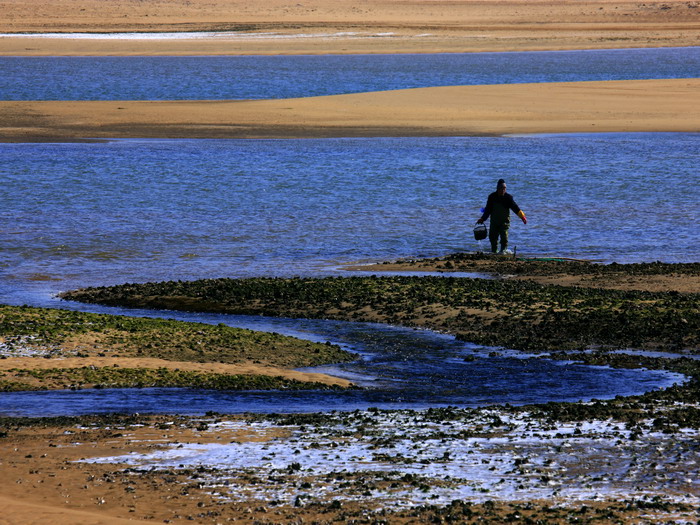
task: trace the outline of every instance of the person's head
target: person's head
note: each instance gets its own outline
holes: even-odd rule
[[[497,183],[497,191],[498,195],[503,196],[506,192],[506,184],[504,179],[499,179]]]

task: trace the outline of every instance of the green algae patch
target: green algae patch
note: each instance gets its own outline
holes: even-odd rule
[[[80,290],[66,294],[64,298],[101,304],[308,318],[329,318],[354,321],[383,322],[407,326],[418,326],[451,333],[461,339],[484,345],[524,350],[551,358],[618,367],[664,369],[689,377],[687,383],[649,394],[646,407],[700,399],[700,362],[689,358],[677,359],[648,358],[614,353],[616,349],[664,350],[692,354],[700,353],[700,296],[694,293],[639,291],[539,284],[531,281],[495,280],[445,277],[374,276],[318,279],[294,278],[225,279],[137,284]],[[658,423],[665,428],[688,421],[695,425],[696,413],[680,408],[666,423]],[[644,410],[628,405],[618,407],[612,402],[604,406],[619,417],[633,419]]]
[[[57,389],[172,387],[229,390],[319,390],[339,387],[313,381],[306,381],[282,376],[277,373],[227,373],[220,371],[185,370],[182,365],[164,366],[122,366],[125,358],[155,359],[186,364],[190,362],[241,365],[259,365],[261,372],[266,366],[287,369],[354,360],[355,356],[334,345],[314,343],[273,333],[258,332],[226,326],[158,319],[138,318],[50,309],[0,305],[0,359],[8,359],[6,366],[0,367],[0,392]],[[69,358],[86,358],[90,366],[74,366]],[[42,366],[28,365],[26,359],[41,360]],[[110,366],[100,366],[100,358],[109,358]]]
[[[448,332],[464,340],[488,346],[500,346],[534,352],[582,350],[593,348],[613,349],[626,348],[700,352],[700,294],[672,292],[649,292],[637,290],[616,290],[539,284],[530,281],[492,280],[446,277],[374,277],[296,278],[218,279],[183,282],[148,283],[84,289],[64,294],[64,299],[108,305],[307,318],[327,318],[343,320],[379,322],[428,328]]]
[[[79,368],[19,369],[0,373],[0,391],[40,390],[49,389],[118,388],[166,388],[170,387],[224,390],[328,390],[340,388],[317,382],[307,382],[276,376],[240,374],[225,374],[166,369],[98,367],[83,367]]]
[[[208,362],[233,364],[254,363],[287,368],[303,367],[354,360],[355,356],[334,345],[309,342],[279,334],[259,332],[221,325],[212,325],[161,319],[137,318],[51,309],[0,305],[0,354],[4,357],[143,357],[164,359],[169,361]]]

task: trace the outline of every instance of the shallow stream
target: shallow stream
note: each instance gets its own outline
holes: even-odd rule
[[[619,395],[632,395],[667,386],[682,380],[682,376],[661,371],[619,370],[537,358],[517,352],[478,346],[456,340],[452,337],[428,331],[366,323],[354,323],[325,320],[308,320],[140,310],[125,310],[88,305],[71,305],[83,310],[144,316],[154,316],[215,324],[222,323],[239,327],[280,333],[320,342],[331,341],[362,356],[357,362],[307,369],[347,378],[360,386],[363,390],[341,391],[264,391],[246,392],[175,389],[123,389],[6,393],[0,394],[0,414],[16,416],[45,416],[119,412],[201,414],[210,411],[223,413],[266,412],[282,413],[364,409],[374,407],[385,409],[418,409],[442,406],[472,407],[496,404],[521,404],[554,401],[573,401],[610,398]]]

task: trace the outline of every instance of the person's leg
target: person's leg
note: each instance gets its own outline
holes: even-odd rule
[[[489,238],[491,245],[491,249],[492,253],[497,253],[497,246],[499,234],[499,228],[491,223],[489,230]]]
[[[500,233],[500,245],[501,251],[505,251],[507,249],[508,245],[508,228],[507,226],[503,226]]]

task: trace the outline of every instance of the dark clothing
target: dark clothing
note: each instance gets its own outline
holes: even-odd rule
[[[508,244],[508,231],[509,229],[507,224],[495,224],[491,222],[489,230],[489,239],[491,246],[491,251],[496,254],[497,248],[499,237],[500,239],[500,243],[501,251],[506,251]]]
[[[497,224],[500,225],[509,225],[510,221],[510,210],[517,214],[520,212],[520,208],[514,200],[511,194],[506,192],[503,196],[499,196],[497,192],[493,192],[488,196],[487,203],[480,221],[483,222],[491,216],[491,225]]]
[[[501,196],[497,192],[493,192],[488,196],[487,203],[480,221],[483,222],[490,217],[489,238],[491,244],[492,252],[496,253],[499,237],[500,241],[501,252],[507,249],[508,243],[508,231],[510,223],[510,209],[517,214],[521,211],[511,194],[507,193]]]

